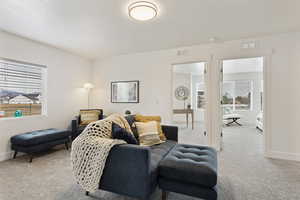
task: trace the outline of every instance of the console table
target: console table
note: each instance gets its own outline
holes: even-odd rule
[[[188,128],[189,120],[189,114],[191,115],[192,123],[192,129],[194,129],[194,110],[192,109],[173,109],[173,114],[185,114],[186,116],[186,123]]]

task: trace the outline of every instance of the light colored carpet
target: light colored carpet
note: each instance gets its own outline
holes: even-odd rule
[[[255,128],[247,127],[232,127],[224,129],[224,149],[219,156],[219,200],[300,200],[300,163],[287,161],[266,159],[262,156],[262,135]],[[102,191],[98,191],[91,197],[86,197],[81,189],[75,182],[72,175],[70,164],[70,153],[61,147],[56,148],[50,152],[35,158],[31,164],[27,162],[27,156],[21,156],[14,160],[5,161],[0,163],[0,200],[84,200],[88,199],[115,200],[132,200],[132,198],[122,196]],[[180,128],[180,134],[189,134],[190,136],[187,143],[200,141],[201,137],[197,135],[197,130],[192,132],[188,129]],[[169,200],[193,200],[198,199],[178,194],[170,193]],[[153,195],[153,200],[160,200],[160,190]],[[180,135],[180,141],[183,142],[187,135]]]

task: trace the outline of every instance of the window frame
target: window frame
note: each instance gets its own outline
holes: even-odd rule
[[[199,95],[198,97],[198,92],[203,92],[204,94],[204,101],[205,101],[205,96],[206,96],[205,91],[205,84],[202,80],[201,82],[196,83],[196,102],[195,100],[196,106],[196,110],[205,110],[205,102],[204,103],[204,106],[200,108],[198,106],[198,99]],[[199,89],[202,88],[204,89]]]
[[[223,83],[229,83],[233,85],[233,92],[232,97],[233,101],[232,104],[223,104],[222,106],[223,108],[228,107],[232,107],[232,111],[236,112],[237,111],[245,112],[246,111],[252,111],[253,109],[253,80],[247,79],[241,79],[239,80],[224,80]],[[250,105],[249,109],[236,109],[236,108],[238,104],[235,104],[237,95],[236,94],[236,83],[240,81],[241,82],[249,82],[250,84]],[[224,90],[222,88],[222,97],[223,99],[223,94]]]
[[[40,100],[41,104],[41,114],[28,115],[24,115],[20,117],[8,116],[10,117],[0,117],[0,120],[22,119],[25,118],[37,118],[46,117],[47,115],[47,79],[48,69],[46,65],[37,64],[23,61],[11,59],[0,57],[0,62],[4,63],[20,65],[39,68],[41,69],[41,93],[42,95]]]

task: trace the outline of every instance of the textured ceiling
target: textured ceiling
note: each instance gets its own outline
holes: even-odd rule
[[[215,37],[223,41],[283,32],[299,30],[300,26],[300,0],[160,0],[150,0],[159,6],[159,15],[155,20],[147,22],[139,22],[129,19],[127,12],[127,6],[133,0],[1,0],[0,7],[0,29],[34,40],[67,50],[89,58],[101,58],[116,55],[165,49],[198,44],[207,43],[211,37]]]

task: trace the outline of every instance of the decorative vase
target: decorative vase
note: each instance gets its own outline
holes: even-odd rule
[[[23,114],[21,110],[16,110],[14,114],[15,117],[22,117]]]

